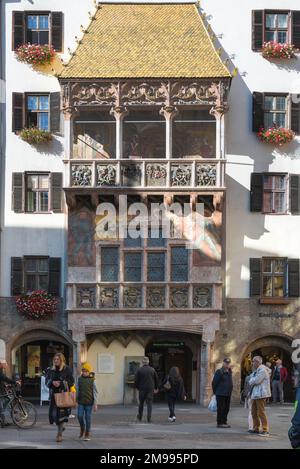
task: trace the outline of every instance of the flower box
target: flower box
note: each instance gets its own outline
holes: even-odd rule
[[[58,300],[43,290],[37,290],[29,294],[20,296],[16,298],[16,306],[18,311],[21,315],[27,319],[32,320],[42,320],[51,319],[53,315],[57,310]]]
[[[274,41],[270,41],[263,44],[262,53],[263,57],[267,59],[291,59],[295,57],[295,54],[297,50],[293,44],[287,43],[279,43]]]
[[[15,51],[18,61],[26,63],[33,65],[40,65],[51,64],[56,54],[56,52],[52,46],[44,45],[32,44],[23,44]]]
[[[30,144],[36,145],[44,143],[47,143],[51,141],[53,137],[51,132],[32,127],[33,128],[27,128],[23,129],[20,133],[20,137],[25,141]]]
[[[284,144],[289,143],[295,138],[295,134],[291,129],[272,127],[274,128],[266,129],[262,128],[257,134],[261,141],[267,143],[275,145],[281,146]]]

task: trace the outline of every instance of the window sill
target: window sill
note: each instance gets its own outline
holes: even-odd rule
[[[278,305],[285,304],[289,304],[291,300],[290,298],[260,298],[259,303],[262,304],[271,304]]]

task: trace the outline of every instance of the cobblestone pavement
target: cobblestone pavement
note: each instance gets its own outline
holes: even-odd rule
[[[270,437],[265,438],[247,433],[247,411],[240,406],[231,408],[229,419],[232,427],[228,429],[217,429],[215,421],[215,414],[211,414],[208,410],[195,405],[178,405],[177,410],[177,423],[169,423],[167,419],[168,415],[167,408],[164,404],[155,404],[153,414],[153,423],[136,423],[137,408],[133,406],[109,406],[101,407],[96,414],[93,414],[93,423],[92,440],[88,442],[78,440],[79,429],[77,419],[70,419],[64,434],[64,441],[60,444],[55,443],[56,428],[49,425],[47,418],[48,406],[38,407],[38,421],[36,426],[29,430],[20,430],[13,426],[0,429],[0,448],[15,449],[29,448],[40,449],[64,448],[85,449],[93,448],[102,449],[111,449],[115,448],[126,449],[132,448],[151,449],[193,449],[208,448],[212,449],[233,448],[263,449],[272,448],[290,448],[287,434],[294,408],[290,405],[268,406],[267,411],[270,423]]]

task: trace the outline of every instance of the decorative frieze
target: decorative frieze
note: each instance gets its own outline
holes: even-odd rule
[[[170,290],[170,307],[173,308],[186,308],[188,307],[189,299],[189,291],[188,287],[172,287]]]
[[[100,307],[103,308],[118,308],[119,302],[119,292],[118,288],[110,287],[100,287]]]
[[[149,186],[166,186],[167,170],[167,166],[164,164],[158,164],[150,163],[146,165],[146,185]]]
[[[166,293],[164,287],[148,287],[147,290],[147,307],[150,308],[164,308],[165,306],[165,297]]]
[[[118,85],[113,83],[89,83],[85,84],[77,83],[71,86],[71,98],[73,106],[94,105],[112,105],[116,103],[118,98]]]
[[[197,186],[216,186],[217,184],[217,167],[216,165],[208,164],[199,164],[196,171],[197,177]]]
[[[193,307],[196,308],[211,308],[212,306],[212,287],[210,286],[197,286],[193,288]]]
[[[76,298],[77,308],[88,309],[94,309],[96,306],[96,289],[93,287],[77,287],[77,294]]]
[[[122,174],[122,185],[129,187],[138,187],[142,185],[142,168],[141,164],[139,164],[130,163],[122,166],[121,172]]]
[[[190,186],[191,184],[192,170],[192,166],[187,164],[179,164],[175,165],[173,164],[171,168],[171,185],[174,186]]]
[[[117,166],[112,164],[98,164],[97,167],[97,185],[100,186],[115,186],[117,183]]]
[[[162,105],[165,103],[168,95],[168,90],[166,84],[162,83],[152,84],[147,83],[143,83],[130,85],[128,90],[128,85],[123,85],[121,89],[122,89],[122,94],[121,98],[124,105],[154,105],[152,104]]]
[[[91,186],[92,184],[92,165],[79,165],[75,164],[71,166],[72,178],[72,186]]]
[[[123,292],[123,303],[124,307],[129,308],[141,308],[142,306],[142,289],[139,287],[125,286]]]

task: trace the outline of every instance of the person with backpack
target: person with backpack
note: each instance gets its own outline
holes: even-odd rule
[[[162,383],[161,388],[166,394],[167,401],[169,409],[169,418],[167,419],[171,422],[176,422],[175,407],[177,400],[186,400],[186,393],[183,380],[180,374],[179,367],[172,367]]]
[[[78,412],[77,416],[79,421],[80,427],[80,432],[79,439],[84,438],[84,441],[90,441],[91,437],[90,433],[91,427],[91,423],[92,409],[96,412],[97,408],[98,390],[95,381],[95,375],[92,371],[92,366],[87,362],[82,365],[82,370],[81,375],[78,379],[77,388],[77,394]]]

